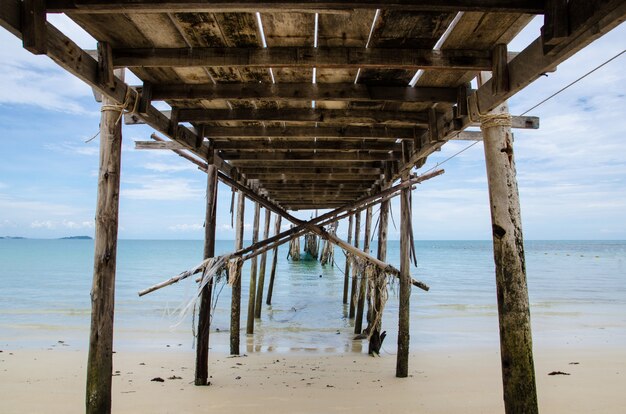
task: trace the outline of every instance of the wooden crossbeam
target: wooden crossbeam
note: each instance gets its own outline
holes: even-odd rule
[[[23,47],[32,53],[37,55],[46,54],[47,50],[46,27],[46,5],[45,0],[24,0],[22,10],[22,19]]]
[[[157,84],[151,85],[151,95],[153,100],[199,99],[208,100],[269,100],[273,101],[286,100],[346,101],[376,101],[435,103],[439,102],[456,103],[457,97],[457,88],[379,86],[372,86],[350,83],[320,83],[314,84],[308,83],[289,83],[267,84],[250,83],[200,84]]]
[[[403,1],[357,0],[310,0],[305,2],[299,1],[265,1],[243,0],[238,1],[226,0],[207,1],[203,0],[169,0],[165,1],[153,0],[47,0],[48,7],[51,12],[94,13],[122,13],[139,12],[143,13],[194,12],[279,11],[287,12],[291,10],[301,11],[310,10],[315,11],[365,9],[382,9],[412,11],[432,11],[452,13],[460,11],[499,12],[541,14],[544,10],[544,2],[540,0],[410,0]]]
[[[285,168],[275,167],[251,167],[241,168],[240,171],[243,174],[260,174],[289,172],[290,173],[314,173],[329,174],[333,173],[348,174],[365,174],[369,175],[382,173],[382,168],[354,168],[337,166],[324,168],[305,166],[301,168],[286,170]]]
[[[239,141],[218,141],[213,143],[213,149],[218,150],[231,151],[235,150],[240,151],[299,151],[308,150],[331,151],[381,151],[385,152],[392,151],[401,151],[401,145],[393,142],[372,142],[371,140],[357,141],[312,141],[297,141],[289,140],[275,141],[277,140],[269,141],[265,140],[245,141],[237,140]]]
[[[322,126],[314,127],[303,126],[269,127],[253,126],[231,127],[210,126],[206,125],[204,131],[205,136],[209,138],[226,138],[232,140],[236,139],[259,138],[267,137],[272,138],[321,138],[348,139],[352,138],[361,139],[387,139],[391,140],[402,139],[412,140],[423,133],[425,129],[417,127],[363,127],[359,126],[329,127]]]
[[[220,151],[219,153],[222,159],[227,160],[236,160],[240,162],[246,161],[255,163],[259,160],[269,160],[274,161],[289,160],[305,162],[324,161],[333,161],[337,162],[350,161],[356,162],[363,161],[387,161],[400,159],[401,153],[397,152],[385,153],[351,152],[319,152],[315,153],[310,151],[304,152],[232,152]]]
[[[283,108],[279,110],[271,109],[234,109],[230,110],[214,109],[180,109],[178,113],[178,122],[199,122],[232,121],[268,121],[291,122],[338,122],[377,123],[395,122],[426,126],[428,122],[428,114],[423,112],[345,109],[346,110],[322,109],[305,109]]]
[[[428,69],[438,69],[472,71],[491,70],[492,63],[491,50],[461,50],[403,49],[324,47],[317,48],[309,47],[237,48],[209,48],[195,47],[191,48],[119,48],[113,50],[114,66],[119,67],[204,67],[291,68],[340,68],[385,69],[389,68],[409,70]]]
[[[361,168],[382,168],[382,162],[380,161],[357,162],[351,163],[345,160],[342,164],[338,164],[334,161],[318,160],[302,163],[297,160],[256,160],[256,162],[251,162],[247,160],[233,160],[228,163],[242,170],[242,171],[250,167],[274,167],[290,169],[309,168],[333,168],[338,167]]]
[[[269,181],[280,181],[293,179],[296,180],[313,180],[336,181],[343,181],[347,180],[356,181],[374,181],[380,178],[380,174],[372,175],[358,174],[326,173],[307,173],[286,172],[282,173],[247,173],[245,174],[248,179],[258,179],[264,182]]]

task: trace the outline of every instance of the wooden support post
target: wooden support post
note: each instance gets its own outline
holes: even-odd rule
[[[148,115],[148,109],[150,108],[152,99],[153,86],[151,82],[144,82],[141,91],[140,100],[138,104],[136,112],[141,115]]]
[[[509,78],[507,46],[506,44],[496,44],[492,52],[492,91],[493,95],[503,94],[509,91],[510,87],[509,82]]]
[[[230,355],[240,355],[240,321],[241,299],[241,271],[239,270],[232,287],[231,308],[230,337]],[[239,191],[238,195],[236,225],[236,235],[235,250],[240,250],[243,246],[244,215],[245,205],[245,196],[243,192]]]
[[[343,304],[348,304],[348,293],[349,289],[350,271],[350,261],[347,255],[346,256],[344,275],[343,301]],[[352,240],[353,224],[353,215],[349,216],[348,232],[347,243],[351,244]]]
[[[506,414],[529,413],[538,413],[531,333],[530,316],[521,221],[521,216],[509,116],[507,104],[503,104],[481,119],[490,201],[492,224],[494,257],[496,268],[496,281],[500,334],[500,341],[505,409]]]
[[[558,44],[566,39],[569,35],[568,2],[568,0],[546,0],[545,4],[544,25],[541,30],[544,53],[549,53],[553,46]]]
[[[271,305],[275,276],[277,263],[278,253],[278,245],[273,250],[272,266],[271,271],[266,303],[267,305]],[[281,216],[277,214],[276,216],[274,233],[276,235],[280,234]]]
[[[197,333],[196,352],[195,385],[208,385],[208,367],[209,339],[211,319],[211,301],[214,282],[212,278],[202,290],[201,294]],[[204,260],[215,256],[215,248],[216,208],[218,183],[217,176],[217,167],[213,164],[209,164],[207,171],[207,182],[205,223]]]
[[[363,270],[359,286],[359,292],[355,322],[355,327],[354,331],[357,335],[361,333],[362,329],[363,318],[367,288],[367,279],[366,272]],[[364,244],[363,251],[369,254],[370,236],[372,217],[372,209],[370,206],[366,211],[366,215],[364,235]]]
[[[355,299],[357,288],[357,267],[353,265],[352,272],[352,279],[350,296],[349,313],[349,318],[352,319],[355,317],[355,307],[356,309]],[[354,244],[357,249],[359,247],[360,225],[361,217],[361,213],[360,211],[355,214]]]
[[[268,253],[264,252],[261,257],[257,290],[255,301],[256,301],[255,308],[255,318],[261,318],[261,310],[263,301],[264,279],[265,279],[267,254]],[[265,209],[265,222],[263,236],[263,240],[269,239],[269,233],[271,214],[271,210]]]
[[[33,54],[40,55],[47,53],[46,23],[46,4],[45,0],[24,0],[22,4],[22,33],[23,47]]]
[[[257,262],[258,256],[256,256],[251,259],[251,266],[249,290],[249,295],[247,319],[247,326],[246,333],[250,335],[254,333],[255,301],[257,274]],[[260,203],[255,203],[255,207],[253,227],[252,242],[253,244],[258,242],[259,232]]]
[[[94,268],[91,301],[92,306],[89,351],[87,366],[86,405],[86,413],[111,413],[112,357],[116,263],[119,205],[120,176],[122,137],[121,123],[117,122],[121,110],[115,106],[116,102],[104,96],[102,107],[100,126],[100,157],[95,225]]]
[[[399,310],[398,343],[396,373],[396,377],[403,378],[408,377],[409,341],[410,298],[411,291],[410,262],[410,235],[411,229],[409,228],[410,222],[410,188],[403,188],[401,195],[401,220],[400,243],[400,264],[399,287]],[[401,179],[405,180],[409,177],[407,174]]]
[[[376,290],[374,291],[372,303],[373,308],[371,320],[370,335],[370,339],[367,353],[372,354],[375,350],[378,352],[380,348],[380,337],[382,326],[382,312],[384,304],[381,295],[380,289],[385,288],[385,276],[378,268],[376,282],[375,284]],[[377,258],[382,261],[386,261],[388,224],[390,201],[385,199],[380,206],[378,236],[378,245]],[[381,314],[380,318],[376,318],[376,314]]]
[[[104,87],[110,89],[115,89],[115,79],[113,66],[112,49],[110,44],[106,42],[98,42],[97,47],[98,58],[97,71],[97,75],[98,83]]]

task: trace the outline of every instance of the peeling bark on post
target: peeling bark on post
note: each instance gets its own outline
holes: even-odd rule
[[[236,276],[232,287],[231,308],[230,337],[230,355],[240,355],[240,320],[241,298],[241,270],[239,270]],[[238,192],[238,198],[236,224],[236,235],[235,250],[240,250],[243,246],[244,215],[245,205],[245,196],[242,192]]]
[[[100,126],[100,153],[98,187],[95,226],[94,261],[93,283],[91,293],[91,327],[87,368],[86,413],[111,413],[112,357],[114,308],[119,202],[122,133],[121,122],[117,122],[122,109],[115,108],[116,102],[104,97],[102,104],[102,110]],[[123,72],[116,75],[123,79]]]
[[[483,133],[492,222],[493,239],[500,335],[500,341],[505,409],[506,414],[530,413],[538,413],[532,345],[529,304],[527,287],[520,207],[516,176],[510,120],[507,104],[503,104],[481,119],[481,128]]]
[[[410,263],[410,234],[411,229],[409,228],[411,211],[409,202],[410,188],[403,188],[401,195],[401,213],[400,258],[399,293],[399,310],[398,343],[396,373],[396,377],[403,378],[408,377],[409,339],[410,301],[411,288]],[[404,176],[403,180],[408,179],[408,176]]]
[[[268,291],[266,303],[267,305],[271,305],[276,270],[278,253],[278,246],[273,249],[272,268],[271,267],[270,281],[268,287]],[[281,215],[276,215],[275,224],[275,228],[274,235],[278,235],[280,233],[281,219]]]
[[[356,266],[354,266],[352,270],[352,279],[350,297],[349,314],[349,318],[353,319],[355,316],[356,305],[354,301],[355,299],[357,288],[357,281]],[[356,213],[355,221],[354,240],[354,245],[357,249],[359,247],[360,225],[360,221],[361,215],[360,211]]]
[[[211,302],[214,282],[212,278],[203,289],[201,293],[200,306],[198,322],[196,353],[195,386],[207,385],[208,381],[208,365],[209,341],[211,318]],[[204,259],[214,257],[215,249],[216,206],[217,198],[218,180],[217,167],[213,164],[209,164],[207,171],[207,180],[205,226]]]
[[[251,266],[249,290],[249,296],[247,318],[247,326],[246,333],[250,335],[254,333],[255,302],[257,275],[257,260],[258,256],[256,256],[251,259]],[[253,227],[252,244],[257,243],[259,235],[259,227],[260,205],[259,203],[255,203],[255,209]]]
[[[357,335],[361,333],[362,329],[363,318],[367,289],[367,283],[366,272],[364,271],[361,276],[361,279],[359,285],[359,292],[355,322],[355,327],[354,331]],[[371,224],[372,220],[372,208],[368,207],[366,211],[366,215],[364,235],[364,244],[363,251],[369,254]]]
[[[260,318],[262,309],[263,299],[264,282],[266,270],[267,254],[268,253],[264,252],[261,257],[259,273],[257,290],[255,300],[255,318]],[[265,209],[265,220],[264,227],[263,240],[269,239],[269,233],[271,214],[271,210]]]
[[[346,256],[345,268],[344,273],[344,277],[343,300],[343,304],[348,304],[348,296],[350,276],[350,262],[348,256]],[[348,232],[347,243],[351,244],[352,240],[353,224],[353,215],[349,216]]]

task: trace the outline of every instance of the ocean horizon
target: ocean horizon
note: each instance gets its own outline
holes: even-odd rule
[[[599,344],[618,347],[626,344],[626,240],[525,240],[525,248],[534,342],[542,346],[594,346]],[[0,249],[0,343],[27,348],[57,346],[60,342],[83,349],[87,346],[90,315],[90,293],[93,265],[93,240],[31,239],[1,239]],[[413,288],[411,302],[411,348],[426,349],[456,347],[498,347],[498,330],[492,240],[415,240],[418,266],[411,269],[412,276],[431,286],[429,293]],[[203,240],[154,240],[120,239],[118,246],[116,287],[115,344],[116,349],[152,349],[170,346],[193,348],[193,312],[181,315],[180,310],[195,297],[196,289],[191,278],[140,298],[137,292],[201,263]],[[366,352],[367,343],[353,340],[353,321],[347,318],[347,306],[342,304],[344,257],[342,250],[335,247],[335,263],[323,267],[317,260],[287,261],[287,244],[279,248],[277,271],[272,306],[263,306],[262,319],[255,321],[255,336],[242,335],[245,352]],[[213,315],[211,349],[227,352],[229,335],[230,287],[220,282],[215,290],[216,306]],[[388,335],[383,351],[395,353],[397,324],[397,284],[391,284],[382,326]],[[242,323],[245,327],[250,262],[243,268]],[[388,241],[388,261],[397,266],[399,262],[399,241]],[[216,244],[216,255],[233,251],[234,241],[220,239]],[[265,292],[268,284],[272,253],[268,257]],[[370,251],[376,252],[377,244],[374,239]]]

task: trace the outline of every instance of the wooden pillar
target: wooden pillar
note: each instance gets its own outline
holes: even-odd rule
[[[354,331],[357,335],[361,333],[362,329],[363,317],[367,288],[367,278],[365,270],[361,275],[361,279],[359,285],[359,292],[355,322],[355,327]],[[366,211],[366,215],[364,235],[364,244],[363,251],[369,254],[371,224],[372,218],[372,208],[368,207]]]
[[[254,334],[255,299],[257,275],[257,260],[258,256],[256,256],[251,259],[251,266],[249,290],[249,295],[247,319],[247,325],[246,334]],[[259,231],[260,203],[255,203],[255,209],[253,227],[252,244],[258,243]]]
[[[111,413],[112,358],[114,308],[119,202],[122,133],[121,122],[118,122],[122,109],[116,106],[115,102],[103,96],[100,126],[100,151],[97,200],[95,219],[94,266],[91,300],[92,307],[89,349],[87,367],[86,400],[86,413]],[[119,71],[116,76],[123,78],[123,72]]]
[[[278,251],[278,246],[273,249],[273,254],[271,271],[267,297],[266,304],[271,305],[275,276],[277,263]],[[274,234],[276,235],[280,233],[281,221],[281,216],[276,214],[275,223],[275,229]]]
[[[500,342],[505,408],[506,414],[529,413],[538,413],[532,345],[529,304],[527,287],[520,207],[513,150],[513,143],[511,131],[511,121],[507,105],[503,104],[481,119],[489,192],[492,223],[494,257],[496,268],[496,280],[500,335]]]
[[[400,243],[400,264],[399,287],[399,315],[396,377],[404,378],[408,376],[409,342],[410,295],[411,291],[410,260],[410,218],[411,212],[409,199],[410,195],[410,186],[401,190],[401,220]],[[404,180],[408,179],[408,175],[401,177]]]
[[[240,355],[240,320],[241,298],[241,270],[239,269],[232,287],[231,308],[230,337],[230,355]],[[241,190],[238,194],[237,212],[236,223],[236,234],[235,251],[240,250],[243,246],[244,215],[245,209],[245,196]]]
[[[261,311],[263,300],[264,282],[266,270],[266,264],[267,254],[265,251],[261,256],[259,275],[257,286],[256,300],[255,309],[255,318],[261,318]],[[265,219],[263,236],[263,240],[269,239],[269,233],[271,214],[271,210],[265,209]]]
[[[381,273],[380,269],[377,269],[377,277],[375,285],[376,289],[373,295],[373,299],[372,303],[373,309],[370,323],[372,324],[370,328],[371,333],[370,337],[368,353],[372,354],[377,344],[380,344],[380,338],[382,323],[382,319],[376,319],[376,313],[382,313],[383,304],[383,300],[380,294],[380,289],[385,287],[385,275]],[[388,223],[390,201],[386,200],[381,203],[379,217],[378,240],[378,244],[377,259],[386,262]]]
[[[208,381],[208,366],[209,340],[211,317],[211,305],[213,286],[214,282],[212,278],[202,290],[201,295],[198,322],[196,353],[195,385],[207,385]],[[204,259],[214,257],[215,249],[215,236],[218,180],[217,167],[213,164],[209,164],[207,171],[207,180],[205,224]]]
[[[354,301],[356,295],[357,287],[357,269],[355,265],[352,270],[352,279],[350,297],[349,314],[349,318],[352,319],[355,317],[355,309],[356,305]],[[357,249],[359,247],[360,225],[360,219],[361,215],[360,211],[356,213],[355,223],[354,238],[354,245]]]
[[[345,269],[344,272],[344,277],[343,300],[343,304],[348,304],[348,295],[350,275],[350,261],[346,255]],[[352,240],[353,224],[353,215],[349,216],[348,233],[347,244],[351,244]]]

